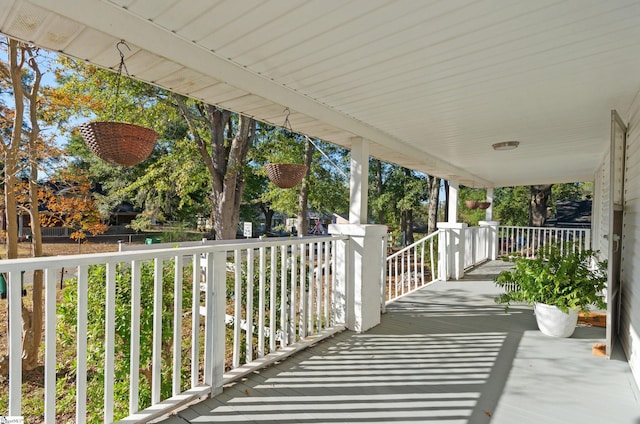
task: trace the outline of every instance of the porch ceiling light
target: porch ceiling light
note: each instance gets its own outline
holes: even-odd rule
[[[516,149],[519,146],[520,142],[518,141],[504,141],[506,142],[501,142],[493,144],[492,148],[497,151],[503,151]]]

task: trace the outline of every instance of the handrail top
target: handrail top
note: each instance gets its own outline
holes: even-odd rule
[[[150,245],[149,249],[139,250],[130,250],[119,252],[111,252],[84,254],[21,258],[16,259],[0,260],[0,272],[28,271],[49,268],[62,268],[101,263],[117,263],[138,260],[152,260],[156,258],[167,259],[171,257],[206,253],[226,252],[239,249],[246,249],[250,247],[255,249],[265,247],[285,245],[297,245],[337,240],[347,240],[348,236],[325,235],[327,236],[320,236],[292,238],[286,237],[269,238],[261,240],[257,239],[233,240],[221,240],[214,244],[200,244],[195,246],[155,248]]]
[[[513,229],[536,230],[545,230],[568,231],[590,231],[590,228],[585,228],[563,227],[545,227],[523,226],[517,226],[503,225],[499,225],[499,228]]]
[[[439,234],[441,230],[436,230],[436,231],[409,245],[387,257],[387,261],[388,260],[400,255],[406,251],[411,249],[418,245],[423,243],[435,237]]]

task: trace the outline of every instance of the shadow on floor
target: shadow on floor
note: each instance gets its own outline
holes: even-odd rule
[[[453,289],[445,299],[433,292],[407,297],[390,306],[380,325],[363,334],[344,332],[273,367],[254,373],[251,377],[226,387],[223,394],[179,413],[175,422],[317,423],[346,422],[437,422],[488,423],[499,400],[523,332],[535,328],[530,311],[514,308],[506,315],[502,306],[489,304],[490,295],[483,295],[483,306],[461,305],[462,298],[469,302],[469,296]]]

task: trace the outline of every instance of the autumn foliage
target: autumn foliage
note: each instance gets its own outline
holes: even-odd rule
[[[108,226],[102,222],[100,213],[95,203],[92,191],[93,185],[85,174],[64,171],[42,188],[40,193],[41,207],[41,219],[43,227],[61,226],[72,229],[71,238],[78,241],[84,240],[88,234],[97,235],[105,232]]]

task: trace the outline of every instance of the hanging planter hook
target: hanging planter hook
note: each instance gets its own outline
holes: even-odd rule
[[[121,60],[120,66],[121,65],[126,67],[124,64],[124,54],[120,47],[121,46],[123,45],[124,46],[128,49],[127,50],[131,51],[131,49],[127,44],[125,40],[120,40],[116,45],[116,47],[120,54]]]
[[[289,108],[287,107],[286,106],[282,113],[285,113],[285,119],[283,124],[283,128],[289,131],[289,132],[293,132],[289,119],[290,114],[291,112]]]
[[[120,40],[116,45],[116,49],[117,49],[120,55],[120,62],[118,68],[116,79],[116,87],[114,107],[112,118],[115,119],[116,117],[118,101],[119,100],[120,84],[122,73],[123,68],[129,78],[130,76],[124,60],[125,56],[121,49],[121,45],[125,47],[130,51],[132,50],[124,40]]]

